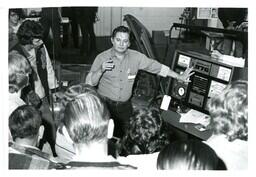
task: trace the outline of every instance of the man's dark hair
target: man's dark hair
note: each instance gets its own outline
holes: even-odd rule
[[[11,12],[16,13],[19,17],[20,18],[24,18],[24,14],[22,9],[20,8],[16,8],[12,9],[9,9],[9,18],[11,13]]]
[[[27,20],[22,23],[17,32],[17,36],[20,43],[21,44],[23,45],[32,44],[32,40],[35,38],[42,39],[43,37],[43,28],[39,22],[34,21],[30,20]]]
[[[123,26],[119,26],[115,28],[112,33],[111,37],[114,38],[118,32],[128,33],[130,37],[130,29],[127,27]]]
[[[224,162],[218,157],[216,153],[211,147],[204,143],[198,140],[194,140],[192,139],[190,140],[181,140],[173,142],[162,149],[158,155],[157,162],[157,169],[160,170],[226,170],[226,166]]]
[[[224,28],[227,28],[229,24],[228,23],[228,22],[235,21],[235,22],[234,26],[238,26],[239,25],[246,20],[245,19],[245,18],[247,14],[247,8],[218,8],[218,16],[223,25]]]
[[[32,106],[28,105],[24,105],[17,108],[17,109],[13,111],[9,118],[9,125],[10,131],[14,140],[17,138],[34,138],[38,133],[40,126],[42,122],[42,118],[40,113],[37,109]]]

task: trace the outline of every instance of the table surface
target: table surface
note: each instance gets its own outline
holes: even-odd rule
[[[227,34],[219,32],[213,32],[201,30],[201,33],[211,38],[230,38],[235,40],[236,39],[236,35],[234,34]]]
[[[201,33],[211,38],[224,38],[224,34],[222,33],[215,32],[203,31],[202,29]]]
[[[200,131],[197,127],[196,129],[197,124],[189,123],[181,123],[179,122],[181,115],[179,113],[169,110],[167,111],[163,111],[161,115],[164,121],[177,128],[187,133],[197,137],[203,140],[207,140],[212,134],[212,130],[209,130],[211,129]]]

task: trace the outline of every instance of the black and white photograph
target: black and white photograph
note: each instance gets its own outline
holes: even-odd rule
[[[253,67],[251,50],[255,50],[249,44],[250,34],[256,32],[250,29],[253,18],[249,13],[254,10],[245,2],[240,6],[230,4],[179,4],[175,6],[165,1],[137,3],[108,3],[98,1],[92,2],[70,3],[63,1],[63,3],[21,3],[0,5],[0,11],[4,16],[5,40],[2,60],[5,75],[1,76],[4,102],[1,106],[3,138],[3,169],[7,175],[18,175],[17,170],[57,170],[54,175],[65,174],[64,170],[92,170],[103,176],[102,170],[124,170],[141,174],[161,175],[161,171],[168,171],[168,175],[178,175],[180,171],[190,176],[189,171],[207,171],[214,174],[248,176],[251,164],[249,164],[249,146],[253,141],[251,129],[248,140],[249,90],[249,79],[251,84]],[[79,172],[79,177],[87,172]],[[250,92],[250,99],[254,96]]]

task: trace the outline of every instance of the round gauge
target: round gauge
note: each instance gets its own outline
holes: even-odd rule
[[[185,92],[185,89],[182,87],[181,86],[178,90],[178,94],[181,96],[183,96]]]

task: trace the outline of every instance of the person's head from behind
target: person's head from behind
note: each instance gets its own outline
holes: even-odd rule
[[[157,161],[157,169],[160,170],[226,170],[226,167],[222,160],[217,156],[214,150],[209,147],[209,146],[202,142],[197,140],[188,140],[186,141],[176,141],[168,145],[161,150],[158,156]]]
[[[59,114],[57,116],[61,124],[62,123],[63,123],[64,116],[64,112],[67,105],[67,104],[79,95],[90,91],[95,91],[95,89],[94,87],[84,83],[82,83],[78,84],[72,85],[67,88],[62,96],[62,97],[59,101],[60,105],[59,106]]]
[[[9,81],[9,92],[12,93],[20,91],[23,88],[28,85],[29,81],[29,75],[32,71],[29,63],[25,57],[21,55],[16,51],[11,51],[9,54],[8,59],[8,63]]]
[[[12,113],[9,118],[9,128],[14,141],[18,143],[24,144],[25,141],[27,145],[31,145],[36,146],[38,142],[40,136],[42,136],[44,129],[42,125],[41,126],[42,120],[42,118],[40,113],[35,107],[28,105],[22,105],[12,112]]]
[[[9,9],[9,25],[14,26],[16,26],[18,23],[21,17],[22,19],[23,15],[22,9],[14,8],[16,9]]]
[[[130,45],[130,32],[129,28],[128,28],[124,26],[120,26],[116,28],[115,28],[112,33],[111,37],[111,41],[113,45],[113,48],[115,52],[123,54],[124,53],[125,53]]]
[[[211,126],[215,135],[225,135],[230,142],[236,139],[247,140],[248,136],[248,108],[248,85],[247,81],[238,80],[233,82],[226,87],[217,97],[212,98],[209,102],[208,106],[211,118]]]
[[[17,36],[20,44],[23,45],[28,45],[32,47],[30,48],[35,48],[41,46],[43,42],[42,43],[43,33],[43,28],[40,23],[32,20],[27,20],[22,23],[17,32]]]
[[[156,152],[156,151],[161,149],[161,148],[166,142],[164,135],[161,131],[162,122],[158,111],[153,109],[141,109],[136,111],[135,110],[134,116],[130,119],[129,128],[127,133],[123,140],[122,147],[127,155],[132,154],[146,154]]]
[[[74,144],[81,144],[88,145],[94,143],[107,143],[108,128],[109,120],[109,113],[104,103],[100,97],[97,93],[95,89],[88,85],[86,86],[74,86],[72,90],[69,95],[76,94],[75,91],[84,92],[76,96],[71,100],[67,104],[64,113],[64,117],[63,121],[65,129],[66,129],[69,136]]]
[[[229,29],[233,30],[237,28],[240,24],[246,20],[247,13],[247,8],[218,8],[218,16],[225,29]]]

